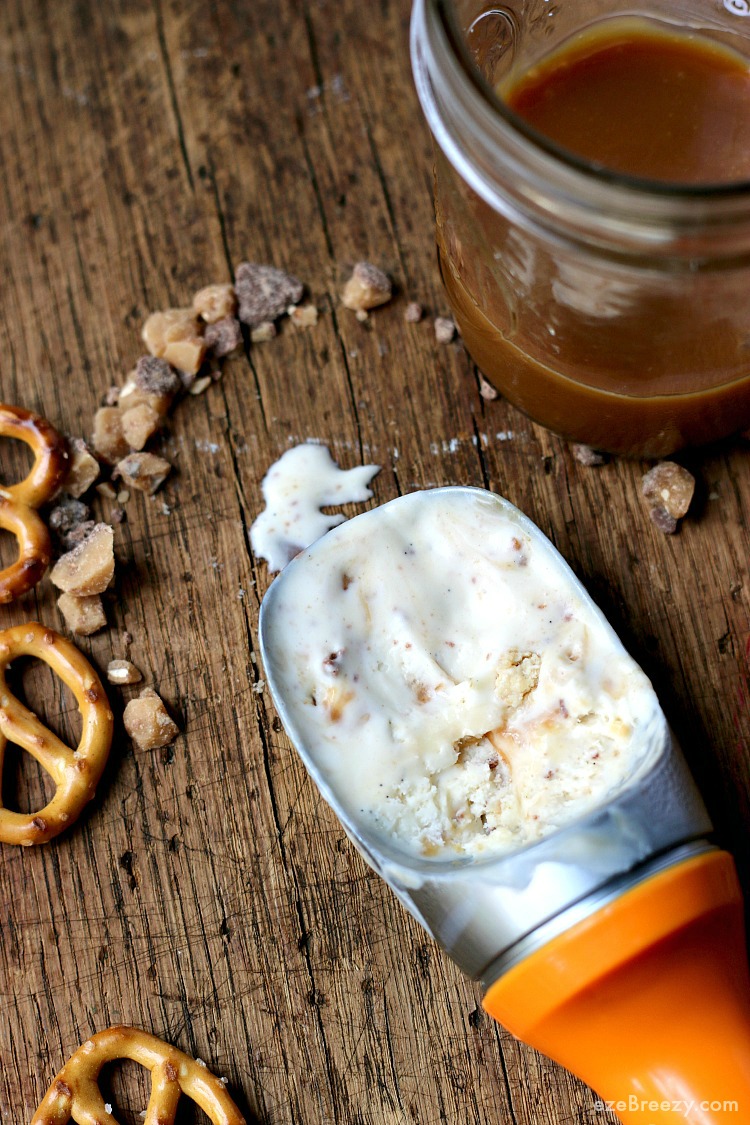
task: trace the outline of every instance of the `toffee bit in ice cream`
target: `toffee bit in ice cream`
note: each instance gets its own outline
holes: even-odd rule
[[[321,509],[329,506],[363,502],[371,498],[372,494],[367,485],[379,471],[379,466],[367,465],[345,470],[340,469],[325,446],[309,443],[291,448],[270,468],[261,485],[266,507],[251,527],[251,545],[256,555],[266,559],[271,572],[282,570],[292,558],[346,518],[343,514],[324,514]]]
[[[360,516],[328,534],[292,564],[272,590],[273,618],[264,642],[268,677],[284,698],[290,732],[345,814],[365,835],[368,831],[415,855],[439,859],[491,857],[521,848],[604,804],[650,766],[666,739],[666,725],[651,685],[547,540],[513,506],[479,491],[458,489],[412,494]]]

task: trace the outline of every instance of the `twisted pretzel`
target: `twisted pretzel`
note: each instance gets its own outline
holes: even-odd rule
[[[49,565],[51,550],[49,532],[35,510],[52,498],[68,471],[68,454],[64,440],[45,419],[21,408],[0,403],[0,435],[21,440],[30,446],[35,456],[34,465],[25,479],[15,485],[0,487],[0,527],[13,533],[19,545],[19,558],[13,565],[0,571],[0,603],[7,603],[21,596],[38,583]]]
[[[143,1031],[128,1027],[114,1027],[95,1035],[79,1048],[56,1077],[31,1121],[31,1125],[65,1125],[72,1120],[80,1125],[119,1125],[104,1102],[98,1083],[98,1077],[104,1065],[115,1060],[130,1059],[147,1068],[152,1076],[151,1092],[143,1125],[174,1125],[179,1100],[183,1092],[200,1107],[215,1125],[246,1125],[245,1120],[228,1094],[223,1082],[210,1072],[205,1065],[172,1046]]]
[[[113,716],[101,682],[87,660],[71,642],[38,623],[28,623],[0,632],[0,779],[7,742],[11,742],[28,751],[52,777],[57,787],[53,799],[39,812],[26,814],[4,809],[0,793],[0,842],[25,845],[44,843],[59,834],[79,816],[86,803],[92,798],[108,757],[113,732]],[[5,673],[10,662],[23,655],[37,657],[46,663],[74,693],[82,719],[82,738],[76,750],[71,750],[9,691]]]

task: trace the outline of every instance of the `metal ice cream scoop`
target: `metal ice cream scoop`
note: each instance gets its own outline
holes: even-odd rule
[[[399,591],[416,582],[416,604],[423,605],[429,577],[447,568],[425,559],[425,589],[419,589],[420,557],[399,565],[400,550],[383,550],[383,539],[395,529],[405,557],[418,554],[407,529],[434,525],[443,547],[447,512],[479,505],[482,518],[517,531],[511,542],[524,543],[595,628],[606,629],[615,658],[621,644],[574,574],[539,529],[508,502],[483,490],[447,488],[404,496],[338,527],[296,558],[270,587],[260,611],[260,644],[267,680],[278,714],[313,780],[368,864],[383,877],[407,909],[468,975],[482,982],[487,1010],[522,1038],[562,1062],[594,1086],[628,1124],[676,1122],[674,1102],[695,1103],[685,1120],[705,1125],[750,1119],[750,998],[741,922],[741,898],[731,858],[708,842],[712,824],[658,705],[649,752],[607,798],[518,847],[469,857],[449,851],[423,856],[346,797],[317,732],[321,706],[334,707],[308,687],[307,647],[292,638],[313,635],[323,619],[327,636],[352,636],[352,621],[334,625],[338,609],[357,588],[357,564],[367,568],[372,590],[394,588],[399,618],[413,624],[424,609],[402,608]],[[337,708],[350,696],[336,684],[338,649],[326,657]],[[357,637],[361,649],[377,648],[379,623],[365,605],[373,642]],[[471,558],[472,545],[463,529],[456,539],[460,559]],[[488,567],[502,576],[506,559],[492,556]],[[346,747],[356,771],[356,743]],[[519,631],[528,607],[518,604]],[[463,629],[470,643],[473,625],[470,618]],[[739,1114],[724,1105],[739,1100]],[[393,670],[382,660],[384,678]]]

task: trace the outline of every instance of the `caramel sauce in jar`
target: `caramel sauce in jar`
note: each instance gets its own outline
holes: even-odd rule
[[[531,417],[568,438],[619,454],[656,457],[722,437],[750,424],[750,60],[705,35],[631,18],[605,20],[570,39],[519,73],[512,69],[498,87],[510,151],[501,200],[495,205],[456,171],[455,162],[438,149],[436,172],[437,243],[443,279],[469,353],[501,392]],[[567,223],[566,208],[579,183],[582,193],[575,224]],[[537,163],[529,173],[516,154],[534,150]],[[544,202],[544,167],[559,181]],[[602,217],[609,207],[612,193],[611,221],[603,237]],[[585,198],[591,184],[598,194]]]
[[[708,184],[750,181],[750,62],[737,53],[696,35],[658,31],[640,23],[616,22],[581,35],[574,43],[551,54],[516,80],[500,86],[498,93],[512,110],[542,134],[562,148],[601,167],[631,176],[680,184]]]

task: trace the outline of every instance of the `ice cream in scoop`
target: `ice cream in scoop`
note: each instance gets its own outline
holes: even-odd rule
[[[352,819],[416,856],[486,858],[522,848],[603,804],[650,765],[667,739],[666,724],[650,683],[556,551],[527,518],[502,499],[479,490],[445,489],[405,496],[335,528],[298,557],[285,571],[275,597],[273,629],[266,638],[266,659],[285,701],[287,718],[336,800]]]

